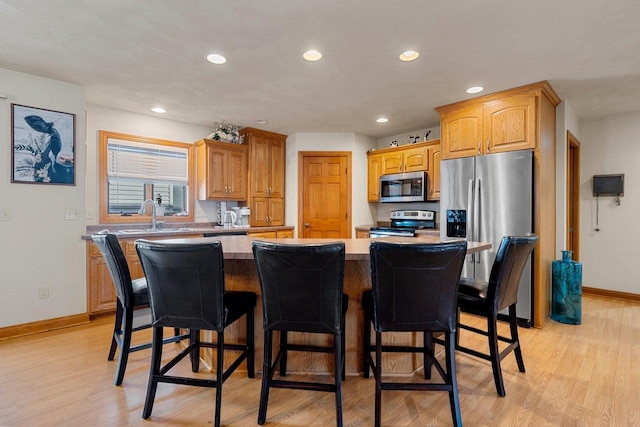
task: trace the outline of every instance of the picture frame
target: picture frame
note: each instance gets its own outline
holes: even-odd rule
[[[75,114],[16,104],[11,103],[11,110],[12,129],[11,140],[12,158],[11,183],[69,185],[75,185]]]

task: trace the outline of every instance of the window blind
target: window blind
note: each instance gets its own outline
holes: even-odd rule
[[[118,178],[135,179],[147,182],[162,182],[188,185],[188,152],[187,148],[172,147],[114,139],[110,139],[107,144],[107,173],[110,178]]]

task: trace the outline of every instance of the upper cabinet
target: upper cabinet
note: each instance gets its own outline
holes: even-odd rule
[[[196,142],[197,171],[196,182],[197,200],[230,200],[241,201],[247,199],[247,163],[248,149],[246,145],[227,143],[204,139]]]
[[[403,147],[395,152],[390,152],[383,156],[382,169],[382,174],[386,174],[403,173],[417,171],[427,171],[429,168],[429,160],[426,148],[422,146],[414,148],[412,144],[411,148],[407,148]]]
[[[388,174],[422,171],[428,172],[429,187],[427,196],[429,200],[439,200],[440,188],[440,179],[439,175],[441,151],[439,139],[405,146],[377,150],[368,153],[368,202],[378,202],[380,198],[380,176]]]
[[[540,119],[539,101],[542,94],[556,96],[547,84],[535,84],[436,108],[441,116],[442,159],[449,159],[524,149],[536,149],[538,138],[536,132]]]
[[[286,135],[274,133],[252,128],[245,128],[240,131],[245,143],[249,148],[249,205],[251,209],[250,221],[252,226],[269,226],[284,225],[285,166],[286,144]]]

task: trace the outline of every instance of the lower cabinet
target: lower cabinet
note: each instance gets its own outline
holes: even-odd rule
[[[87,286],[87,312],[90,316],[94,316],[113,313],[116,308],[117,297],[115,291],[113,282],[106,263],[98,247],[90,240],[86,242],[87,248],[86,255],[87,263],[87,276],[86,280]],[[143,270],[134,245],[135,239],[119,239],[120,244],[126,257],[132,279],[140,278],[144,276]],[[197,235],[182,235],[179,237],[201,237],[202,233]],[[154,240],[151,238],[144,238],[150,240]]]
[[[277,230],[279,231],[256,232],[249,232],[248,235],[252,237],[267,238],[293,238],[293,230]]]

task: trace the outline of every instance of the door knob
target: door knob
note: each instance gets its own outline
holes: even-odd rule
[[[304,223],[304,227],[308,227],[306,228],[310,227],[310,224],[309,223]]]

